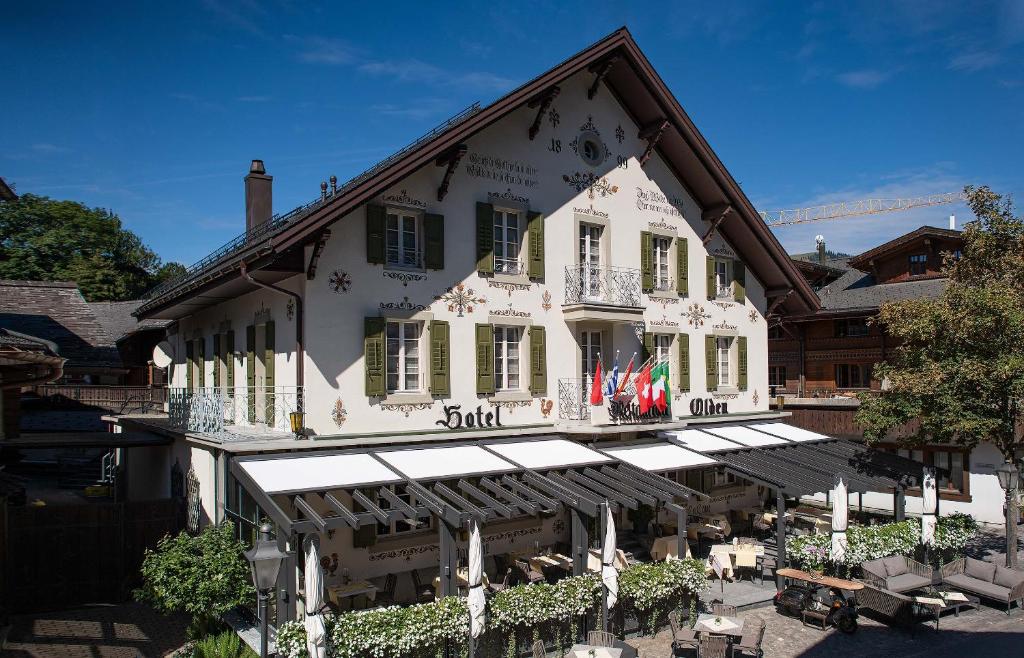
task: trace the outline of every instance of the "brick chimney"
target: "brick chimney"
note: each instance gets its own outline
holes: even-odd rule
[[[272,176],[266,175],[263,160],[252,160],[249,173],[244,179],[245,185],[246,230],[247,232],[269,220],[273,214],[272,207]]]

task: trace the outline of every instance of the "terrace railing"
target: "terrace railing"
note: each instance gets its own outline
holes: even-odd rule
[[[169,388],[168,413],[171,426],[189,431],[214,434],[222,432],[243,431],[247,428],[291,432],[289,414],[302,410],[302,388],[294,386],[276,386],[272,387],[208,387],[191,389],[179,388]]]
[[[638,269],[618,267],[596,267],[581,265],[565,267],[565,304],[592,303],[631,307],[641,307],[641,275]]]

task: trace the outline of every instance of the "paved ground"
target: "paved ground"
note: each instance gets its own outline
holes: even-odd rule
[[[175,650],[184,643],[188,619],[179,615],[164,616],[141,604],[132,603],[123,605],[99,605],[65,611],[12,617],[12,627],[2,656],[16,658],[133,658],[140,656],[156,658]]]

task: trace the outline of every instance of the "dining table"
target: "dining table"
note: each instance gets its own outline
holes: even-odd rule
[[[678,558],[678,535],[672,535],[659,537],[655,539],[649,552],[653,560],[660,561],[670,558]],[[686,558],[691,558],[692,556],[688,540],[686,543]]]
[[[711,558],[715,556],[722,567],[722,579],[732,579],[734,575],[735,563],[735,557],[738,552],[743,551],[749,552],[756,556],[763,556],[766,548],[760,544],[738,544],[726,543],[713,545],[710,550],[707,560],[707,568],[713,569]]]
[[[717,615],[710,613],[699,614],[693,628],[699,632],[708,632],[714,634],[726,635],[736,637],[741,637],[743,631],[744,619],[737,617]]]
[[[375,600],[378,588],[370,582],[365,580],[359,580],[346,583],[330,584],[326,585],[327,596],[330,601],[340,608],[343,600],[348,599],[353,600],[357,597],[364,596],[367,601],[371,602]]]
[[[456,574],[456,583],[458,588],[463,589],[468,589],[469,585],[469,580],[468,567],[457,567]],[[433,581],[433,586],[436,598],[441,598],[441,581],[440,576],[436,576]],[[485,571],[482,575],[482,583],[484,587],[489,587],[490,581]]]
[[[614,647],[603,647],[585,644],[576,644],[565,654],[565,658],[637,658],[637,649],[620,640],[616,640]]]
[[[543,573],[545,569],[556,568],[564,571],[571,572],[573,568],[572,558],[563,554],[557,553],[528,556],[517,556],[523,559],[528,559],[530,566],[535,570]]]
[[[588,556],[587,571],[600,572],[602,567],[602,558],[600,549],[589,549]],[[627,561],[624,553],[621,549],[617,549],[615,559],[612,565],[619,571],[627,567]]]

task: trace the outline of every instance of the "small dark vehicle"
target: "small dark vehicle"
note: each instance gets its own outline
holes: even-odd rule
[[[842,590],[802,582],[793,584],[778,592],[774,599],[775,608],[779,613],[800,618],[803,610],[819,610],[826,613],[826,621],[844,633],[854,633],[858,627],[856,606],[854,601],[846,597]]]

